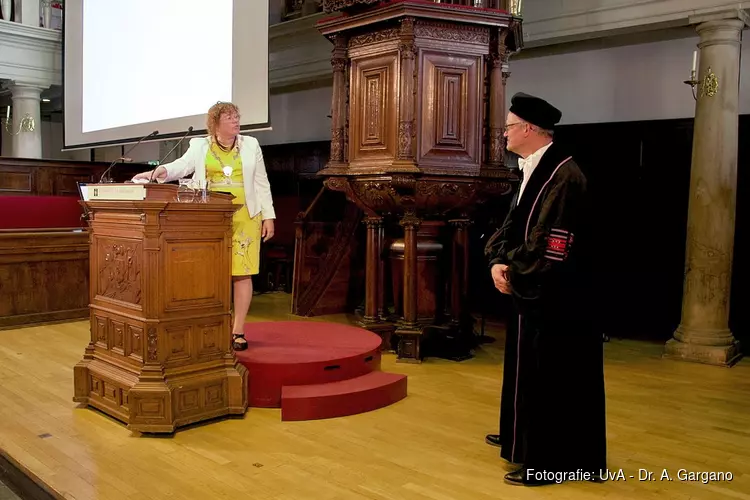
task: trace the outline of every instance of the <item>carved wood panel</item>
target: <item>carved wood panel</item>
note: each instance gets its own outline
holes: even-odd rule
[[[127,331],[125,355],[140,363],[143,363],[143,345],[144,333],[143,328],[138,327],[128,324]]]
[[[106,238],[97,238],[95,246],[98,278],[97,283],[97,293],[98,297],[140,306],[141,302],[142,284],[141,280],[142,272],[142,242],[124,239]]]
[[[420,153],[419,161],[431,164],[450,163],[451,167],[457,162],[470,165],[478,165],[480,161],[481,119],[478,112],[480,108],[480,81],[482,57],[472,55],[449,55],[428,51],[422,51],[421,58],[423,89],[421,104],[422,126],[419,149]]]
[[[437,102],[441,105],[437,106],[437,123],[439,127],[436,131],[436,143],[440,146],[451,146],[464,147],[466,140],[465,134],[466,130],[465,121],[466,109],[462,107],[464,103],[462,98],[466,93],[465,83],[467,79],[465,70],[453,70],[440,67],[437,71],[437,80],[439,84],[437,89]]]
[[[0,191],[4,194],[30,194],[34,191],[33,182],[33,178],[30,172],[9,171],[0,171],[3,175],[0,175]]]
[[[165,250],[162,254],[165,273],[164,287],[165,293],[163,298],[165,310],[171,311],[218,306],[222,305],[222,296],[221,291],[222,281],[220,277],[214,273],[215,267],[212,263],[224,260],[225,243],[223,239],[212,240],[182,241],[166,240],[165,245]]]
[[[225,346],[223,345],[227,340],[222,338],[221,334],[223,330],[223,324],[219,322],[208,324],[198,326],[199,334],[195,336],[194,340],[196,344],[195,348],[198,358],[204,358],[217,355],[221,355]]]
[[[398,70],[399,60],[398,51],[373,57],[366,57],[352,61],[352,77],[350,117],[350,162],[395,159],[397,151],[398,111]]]
[[[110,324],[112,333],[112,352],[124,356],[125,354],[125,325],[123,322],[111,320]]]
[[[108,311],[96,311],[91,316],[90,326],[91,334],[91,340],[97,350],[107,350],[109,356],[114,356],[131,366],[136,366],[144,362],[144,347],[145,341],[143,323],[135,319],[125,318]]]
[[[164,364],[172,364],[190,360],[193,354],[192,343],[192,327],[187,326],[166,327],[166,338],[167,342],[166,346],[167,354]]]
[[[93,320],[92,335],[96,335],[93,339],[96,346],[105,349],[109,349],[107,318],[102,316],[95,315]]]

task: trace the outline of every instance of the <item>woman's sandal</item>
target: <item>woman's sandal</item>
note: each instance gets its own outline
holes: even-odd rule
[[[232,343],[234,351],[241,351],[247,349],[248,345],[247,341],[244,337],[244,333],[232,333]]]

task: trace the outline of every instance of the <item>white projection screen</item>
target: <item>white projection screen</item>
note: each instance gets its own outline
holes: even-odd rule
[[[159,134],[148,139],[152,141],[182,136],[191,125],[195,136],[205,133],[205,114],[209,107],[219,101],[230,101],[240,106],[242,131],[270,128],[269,103],[268,48],[269,0],[129,0],[125,3],[106,0],[66,0],[63,32],[64,150],[133,143],[156,130]]]

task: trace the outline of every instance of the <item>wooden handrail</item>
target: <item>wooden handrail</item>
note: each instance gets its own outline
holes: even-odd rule
[[[322,186],[318,193],[305,211],[299,213],[295,222],[298,223],[302,222],[308,219],[309,215],[315,207],[322,196],[327,189],[325,186]]]

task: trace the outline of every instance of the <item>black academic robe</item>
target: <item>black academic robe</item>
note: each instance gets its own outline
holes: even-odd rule
[[[597,473],[606,467],[606,439],[602,336],[594,329],[592,303],[592,258],[590,217],[586,178],[578,166],[559,144],[552,143],[530,176],[519,203],[514,199],[504,224],[488,242],[485,250],[490,266],[506,263],[515,310],[508,323],[506,340],[500,423],[501,456],[507,460],[541,471],[574,471],[580,468]]]

